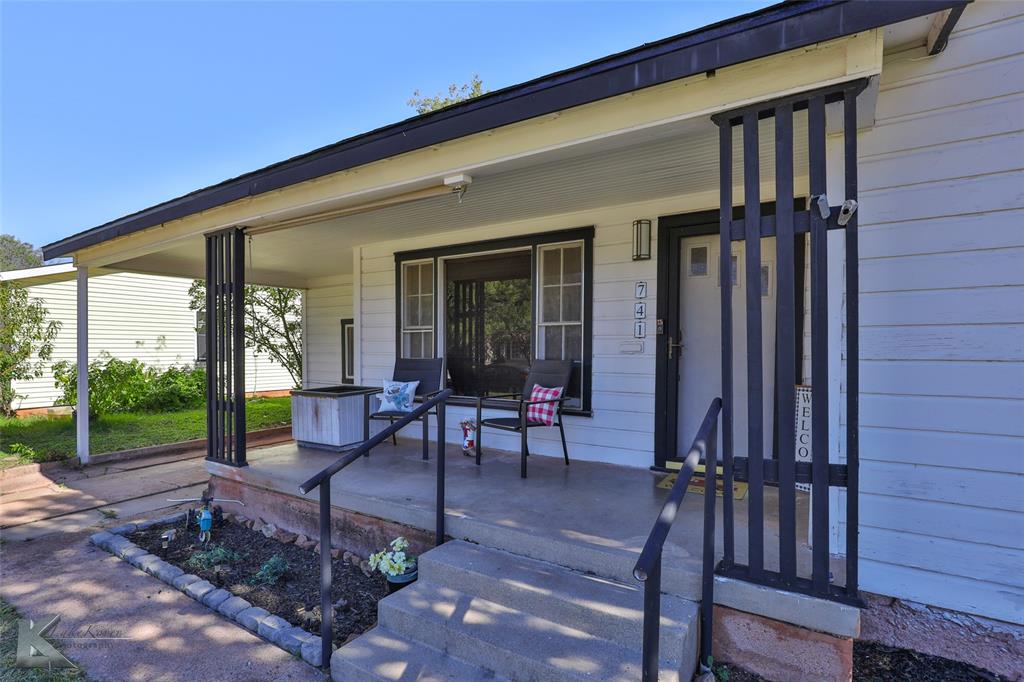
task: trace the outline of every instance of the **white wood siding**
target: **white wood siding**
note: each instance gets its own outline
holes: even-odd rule
[[[920,47],[886,55],[874,128],[860,135],[861,231],[861,581],[866,590],[1024,624],[1024,225],[1024,59],[1024,4],[987,2],[969,4],[944,53],[928,59]]]
[[[94,360],[104,352],[121,359],[137,359],[151,366],[191,365],[196,361],[195,312],[189,309],[188,292],[192,279],[129,273],[119,273],[89,278],[89,357]],[[73,280],[29,287],[29,296],[43,301],[51,319],[61,320],[62,326],[54,345],[52,363],[62,360],[75,361],[76,345],[76,284]],[[266,391],[292,388],[289,372],[265,355],[255,355],[247,349],[246,365],[247,391]],[[61,394],[55,387],[51,371],[48,366],[44,375],[36,380],[15,382],[15,391],[27,397],[15,402],[15,408],[49,407]]]
[[[349,276],[345,282],[325,286],[307,289],[305,293],[306,325],[306,376],[304,380],[305,387],[323,387],[341,384],[342,375],[341,344],[341,319],[353,319],[353,287]]]

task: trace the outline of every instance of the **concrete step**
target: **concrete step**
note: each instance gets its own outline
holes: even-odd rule
[[[543,562],[461,541],[451,541],[422,555],[419,564],[420,579],[571,627],[631,649],[640,650],[642,639],[643,613],[643,588],[639,584],[628,585]],[[698,611],[696,603],[669,595],[662,595],[660,652],[662,658],[681,669],[692,670],[696,664],[698,637]]]
[[[461,682],[471,680],[493,680],[497,682],[505,682],[505,678],[498,677],[491,671],[476,665],[467,664],[435,649],[377,626],[336,651],[331,658],[331,677],[333,682],[370,682],[391,681],[412,682]]]
[[[380,625],[396,634],[512,679],[551,682],[566,680],[636,681],[640,679],[639,641],[636,649],[628,648],[573,627],[421,579],[414,584],[384,599],[378,604]],[[681,675],[679,670],[663,665],[660,680],[671,681],[689,677],[690,670]]]

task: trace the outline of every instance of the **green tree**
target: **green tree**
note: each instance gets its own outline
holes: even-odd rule
[[[13,382],[19,380],[29,380],[41,377],[46,363],[52,357],[53,341],[61,326],[59,321],[53,320],[47,321],[47,310],[40,301],[31,299],[24,287],[13,282],[0,282],[0,382],[0,413],[10,416],[13,412],[13,402],[18,396],[14,391]]]
[[[485,323],[487,363],[506,362],[513,360],[530,360],[531,336],[531,307],[532,303],[530,281],[522,279],[486,281],[484,285],[484,293],[486,310]]]
[[[407,101],[407,105],[415,109],[417,113],[422,114],[444,108],[463,101],[477,97],[486,93],[481,79],[478,75],[474,75],[469,83],[460,85],[454,83],[449,85],[447,93],[439,93],[433,96],[423,96],[420,90],[415,90],[412,97]]]
[[[23,269],[41,266],[43,262],[40,250],[36,249],[32,244],[22,241],[11,235],[3,234],[0,237],[0,271],[5,271]]]
[[[244,333],[246,347],[269,356],[289,372],[296,388],[301,387],[302,375],[302,338],[301,293],[294,289],[249,285],[244,287],[245,328]],[[206,288],[204,280],[195,280],[190,288],[190,308],[205,315],[206,297]]]

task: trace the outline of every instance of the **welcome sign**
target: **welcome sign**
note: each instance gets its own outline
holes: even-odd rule
[[[805,385],[797,385],[795,397],[796,402],[795,419],[796,461],[810,463],[812,459],[812,397],[811,386]],[[799,490],[810,491],[810,484],[796,484]]]

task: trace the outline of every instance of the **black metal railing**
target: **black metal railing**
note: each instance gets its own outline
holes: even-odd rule
[[[322,667],[328,670],[332,651],[333,629],[333,607],[330,594],[332,585],[331,548],[331,502],[330,483],[332,477],[404,427],[420,418],[427,419],[430,411],[436,407],[437,429],[435,527],[435,545],[443,544],[445,537],[444,502],[445,498],[445,409],[447,400],[453,393],[451,389],[446,389],[427,399],[406,415],[397,420],[343,455],[333,463],[299,486],[300,490],[304,495],[319,487],[319,530],[320,538]],[[427,447],[428,430],[424,429],[424,447]]]
[[[701,665],[708,665],[711,649],[714,595],[715,521],[718,420],[722,405],[721,398],[714,398],[710,406],[686,457],[677,478],[649,535],[633,571],[634,577],[644,584],[644,609],[642,655],[642,682],[656,682],[659,674],[659,656],[662,554],[665,541],[677,516],[693,473],[702,460],[705,465],[703,533],[699,660]]]

